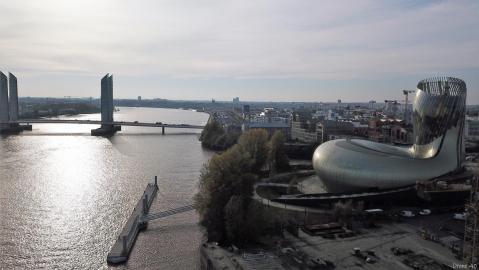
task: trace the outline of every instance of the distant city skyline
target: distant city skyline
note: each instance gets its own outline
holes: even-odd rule
[[[0,3],[0,15],[2,19],[0,48],[1,70],[10,71],[18,76],[19,96],[46,97],[100,97],[100,79],[107,73],[113,73],[116,98],[159,98],[183,100],[231,100],[235,97],[250,101],[293,101],[334,102],[340,99],[344,102],[366,102],[370,100],[403,99],[402,89],[414,89],[420,79],[435,76],[455,76],[466,81],[468,89],[467,104],[479,104],[479,1],[314,1],[268,0],[251,2],[210,0],[200,1],[161,1],[145,0],[132,2],[115,0],[66,2],[61,0],[27,1],[6,0]]]

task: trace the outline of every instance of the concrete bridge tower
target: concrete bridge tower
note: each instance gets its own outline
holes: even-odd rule
[[[114,111],[114,107],[113,90],[113,75],[110,74],[107,81],[108,93],[108,121],[109,119],[111,123],[112,122],[114,121],[113,115]]]
[[[0,133],[5,131],[9,129],[9,110],[8,91],[8,84],[6,75],[2,72],[0,72]]]
[[[28,130],[32,130],[32,126],[27,124],[20,125],[17,121],[19,120],[18,99],[17,78],[13,74],[9,73],[8,79],[4,73],[0,72],[0,133],[16,134],[22,131]]]
[[[9,118],[10,122],[13,122],[18,121],[18,97],[17,78],[11,73],[9,73]],[[17,125],[15,123],[11,123],[12,127],[13,126]]]
[[[107,124],[113,122],[113,118],[111,113],[110,112],[110,100],[109,102],[110,94],[110,89],[108,84],[109,78],[109,74],[106,74],[101,80],[101,116],[102,128],[105,128],[109,125]]]
[[[108,136],[112,135],[117,131],[121,130],[121,126],[116,126],[112,123],[114,122],[113,115],[114,108],[113,99],[113,78],[111,74],[106,74],[101,80],[101,126],[99,129],[95,129],[91,131],[91,135],[96,136]]]

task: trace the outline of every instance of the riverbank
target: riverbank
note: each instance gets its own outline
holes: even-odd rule
[[[49,99],[35,102],[33,101],[23,101],[26,99],[22,99],[20,106],[22,109],[20,112],[20,119],[34,119],[44,117],[56,117],[64,115],[69,116],[83,114],[95,114],[100,112],[100,108],[93,104],[85,101],[81,102],[72,102],[74,101],[67,102],[62,100],[58,101],[54,99],[50,100]]]

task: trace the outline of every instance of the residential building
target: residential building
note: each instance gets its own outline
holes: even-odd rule
[[[479,141],[479,118],[473,118],[469,117],[466,119],[465,126],[465,139],[469,141]]]
[[[302,122],[298,114],[294,114],[291,123],[291,140],[300,142],[305,143],[314,144],[318,142],[318,136],[316,130],[316,126],[314,126],[309,122],[308,121]]]

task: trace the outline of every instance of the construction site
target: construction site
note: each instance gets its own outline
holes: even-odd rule
[[[202,269],[429,269],[471,269],[478,263],[479,247],[479,222],[477,213],[479,209],[478,177],[469,174],[469,178],[453,177],[447,185],[438,180],[427,184],[421,183],[411,189],[417,193],[418,200],[391,204],[378,203],[374,200],[368,202],[367,197],[352,200],[347,198],[332,200],[320,207],[289,204],[273,199],[279,193],[293,190],[287,184],[275,183],[273,192],[265,192],[264,185],[259,184],[255,198],[270,212],[274,212],[285,220],[282,234],[278,236],[266,236],[260,240],[258,245],[251,249],[225,248],[207,242],[201,247]],[[448,205],[443,203],[443,196],[449,196],[456,191],[461,193],[454,202]],[[301,181],[294,187],[300,189]],[[435,204],[437,198],[441,199]]]

